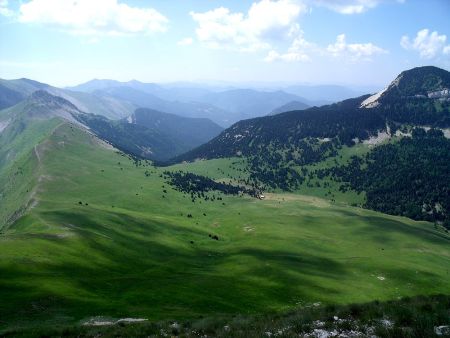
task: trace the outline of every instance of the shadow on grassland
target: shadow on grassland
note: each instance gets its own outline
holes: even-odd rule
[[[33,249],[33,243],[38,244],[40,251],[36,253],[41,259],[31,260],[29,265],[21,264],[0,264],[0,299],[7,301],[0,304],[0,327],[18,323],[60,320],[77,320],[92,316],[164,318],[173,317],[187,317],[218,313],[245,313],[262,312],[278,309],[293,303],[293,299],[308,298],[307,291],[314,288],[324,295],[337,293],[334,289],[316,285],[295,271],[300,269],[304,274],[325,276],[335,279],[345,273],[345,268],[341,263],[307,254],[297,257],[288,251],[265,249],[241,249],[228,253],[221,249],[222,242],[209,239],[208,232],[146,219],[138,219],[122,214],[87,215],[74,212],[51,212],[50,218],[69,228],[72,235],[67,237],[30,235],[27,245]],[[226,263],[231,259],[251,258],[251,265],[239,264],[239,269]],[[269,271],[265,265],[269,261],[274,268]],[[206,244],[200,246],[202,240],[208,240]],[[317,266],[325,266],[321,271]]]
[[[113,214],[97,210],[89,215],[68,211],[53,212],[47,217],[69,228],[73,236],[63,238],[53,237],[30,237],[30,246],[33,242],[41,244],[39,255],[44,258],[30,264],[0,264],[0,299],[7,300],[0,305],[0,328],[16,324],[29,325],[39,322],[71,322],[93,316],[161,318],[182,318],[225,313],[250,313],[272,311],[294,304],[294,299],[311,299],[311,289],[326,299],[339,293],[336,289],[313,282],[314,277],[338,280],[347,274],[346,264],[334,259],[321,257],[307,253],[295,256],[289,251],[246,247],[227,251],[221,249],[222,242],[209,240],[207,231],[117,213]]]
[[[362,228],[358,227],[354,232],[356,235],[370,235],[376,241],[384,243],[392,241],[392,235],[399,234],[404,234],[409,236],[413,236],[423,241],[433,244],[450,244],[450,236],[443,233],[438,232],[433,229],[432,225],[428,228],[425,226],[417,224],[412,225],[404,223],[399,220],[393,219],[394,216],[381,215],[377,216],[376,212],[368,211],[368,214],[363,216],[357,215],[351,211],[343,210],[336,210],[335,212],[343,215],[346,217],[358,218],[362,220],[360,221],[368,226]]]

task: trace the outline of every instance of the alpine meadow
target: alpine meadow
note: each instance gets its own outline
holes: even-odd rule
[[[450,48],[449,3],[445,0],[422,2],[410,0],[247,0],[243,1],[75,0],[0,1],[0,337],[450,337]]]

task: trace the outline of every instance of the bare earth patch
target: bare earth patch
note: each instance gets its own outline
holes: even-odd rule
[[[304,195],[288,194],[287,194],[266,193],[265,196],[265,200],[271,201],[284,202],[295,202],[293,201],[310,204],[320,208],[327,207],[331,204],[327,201],[323,199],[317,197]]]

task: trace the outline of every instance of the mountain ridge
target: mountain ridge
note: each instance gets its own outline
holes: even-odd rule
[[[425,67],[412,69],[401,73],[388,87],[394,89],[380,92],[379,96],[382,104],[375,105],[369,109],[361,105],[375,96],[365,95],[358,98],[349,99],[333,104],[320,107],[314,107],[299,111],[293,111],[279,115],[256,118],[238,122],[223,132],[213,141],[173,160],[192,160],[196,158],[213,158],[227,156],[232,156],[239,152],[245,155],[249,151],[248,147],[256,149],[255,142],[262,140],[260,146],[264,148],[271,139],[276,143],[291,142],[297,142],[304,138],[333,138],[337,143],[351,145],[355,143],[354,139],[364,140],[388,128],[396,129],[399,125],[407,123],[446,128],[450,127],[450,98],[444,100],[426,97],[418,99],[414,97],[398,97],[395,82],[404,77],[414,77],[418,72],[422,78],[426,78],[427,71],[431,70],[432,82],[425,85],[420,81],[414,81],[411,88],[407,88],[408,92],[424,91],[424,87],[434,89],[450,84],[450,72],[434,67]],[[222,155],[213,148],[229,149]],[[378,97],[370,103],[377,102]]]

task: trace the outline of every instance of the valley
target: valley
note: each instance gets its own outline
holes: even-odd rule
[[[143,336],[159,325],[166,331],[169,321],[195,323],[204,317],[223,326],[237,315],[256,325],[253,334],[267,328],[259,316],[269,316],[278,325],[292,320],[290,313],[310,318],[294,331],[314,334],[315,330],[333,329],[345,322],[329,322],[329,312],[343,313],[356,332],[380,331],[382,336],[391,336],[403,319],[413,325],[413,316],[431,316],[426,324],[413,330],[430,333],[441,320],[448,303],[450,255],[448,173],[450,142],[446,137],[449,109],[447,98],[410,98],[410,93],[437,90],[434,84],[424,89],[420,80],[411,89],[403,79],[427,77],[442,87],[450,85],[448,72],[433,67],[404,71],[384,92],[371,98],[372,109],[362,104],[371,96],[367,95],[333,104],[242,120],[225,129],[206,118],[185,117],[140,107],[124,119],[113,119],[83,111],[53,91],[37,90],[15,105],[0,111],[0,210],[0,336],[59,335],[62,329],[68,336],[125,333]],[[222,329],[203,322],[201,332],[227,336]],[[417,309],[401,318],[402,305],[409,302]],[[434,303],[435,315],[424,309],[422,302]],[[245,329],[236,323],[237,336],[246,336]],[[395,319],[395,324],[385,328],[380,321]],[[365,311],[373,311],[375,318],[364,317]],[[96,323],[108,323],[97,332]],[[366,309],[354,314],[354,308]],[[315,322],[325,320],[322,327]]]
[[[239,313],[248,315],[270,311],[285,311],[291,308],[314,303],[329,304],[363,303],[376,299],[382,301],[417,295],[449,294],[448,267],[450,258],[448,234],[425,223],[374,212],[317,197],[287,193],[270,193],[262,200],[246,196],[231,196],[210,192],[222,199],[212,201],[199,198],[193,203],[188,195],[174,190],[162,176],[166,170],[195,172],[220,181],[236,173],[236,159],[210,160],[163,168],[154,167],[149,161],[134,160],[103,143],[77,125],[60,121],[45,140],[31,152],[35,185],[31,205],[26,213],[11,226],[1,229],[0,299],[6,300],[1,308],[1,329],[5,332],[19,328],[66,325],[98,316],[117,318],[142,317],[152,320],[193,318],[206,313],[213,315]]]

